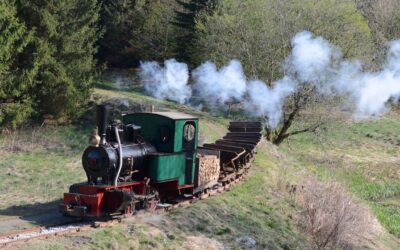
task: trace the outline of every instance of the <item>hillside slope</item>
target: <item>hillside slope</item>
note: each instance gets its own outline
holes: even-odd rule
[[[93,230],[88,232],[42,240],[33,240],[24,245],[19,245],[20,249],[61,249],[65,248],[94,249],[177,249],[181,248],[192,249],[253,248],[258,249],[308,249],[313,247],[314,241],[304,226],[298,222],[303,208],[298,200],[302,198],[302,192],[296,192],[296,188],[303,186],[304,179],[314,175],[322,183],[326,180],[335,180],[344,184],[357,198],[364,207],[369,206],[384,227],[379,229],[375,237],[358,243],[360,247],[386,249],[400,249],[399,236],[399,180],[397,138],[400,120],[398,115],[394,114],[380,120],[357,124],[345,119],[346,123],[340,120],[321,131],[318,136],[306,134],[295,137],[278,148],[264,141],[259,147],[255,161],[246,181],[234,186],[230,191],[217,196],[162,215],[138,215],[115,226]],[[30,131],[16,132],[1,139],[0,184],[3,191],[0,201],[0,221],[5,222],[21,217],[22,224],[15,223],[14,229],[45,223],[27,219],[31,215],[55,210],[63,192],[67,190],[69,184],[84,180],[84,173],[80,166],[80,158],[92,126],[84,125],[73,125],[65,127],[57,128],[46,126]],[[124,98],[147,108],[153,104],[156,110],[175,110],[194,114],[200,117],[201,142],[211,142],[223,135],[229,119],[214,116],[166,101],[160,101],[127,89],[103,88],[94,90],[94,99],[98,101],[113,98]]]

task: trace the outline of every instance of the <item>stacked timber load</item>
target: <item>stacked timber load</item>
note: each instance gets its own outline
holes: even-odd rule
[[[253,157],[256,152],[256,148],[262,137],[262,122],[231,121],[228,128],[229,131],[223,138],[218,140],[214,143],[208,144],[204,144],[202,148],[213,150],[218,150],[220,153],[220,181],[228,180],[235,177],[233,176],[243,174],[246,169],[250,167]]]
[[[212,150],[200,148],[199,147],[197,157],[198,175],[197,185],[204,188],[209,187],[216,184],[219,178],[220,172],[220,158],[219,151]]]
[[[229,126],[228,128],[230,132],[235,132],[254,133],[261,133],[262,129],[262,123],[260,122],[240,122],[232,121]]]

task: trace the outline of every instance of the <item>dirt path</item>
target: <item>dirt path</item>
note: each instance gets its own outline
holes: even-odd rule
[[[27,216],[8,216],[10,217],[2,216],[0,223],[0,234],[4,234],[24,229],[27,229],[38,226],[52,226],[60,224],[64,224],[69,222],[73,222],[75,220],[72,218],[68,218],[59,213],[56,208],[52,211],[46,212],[46,213]]]

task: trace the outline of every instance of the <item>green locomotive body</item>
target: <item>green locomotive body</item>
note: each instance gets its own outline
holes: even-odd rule
[[[198,136],[198,118],[185,114],[174,112],[156,112],[152,113],[136,113],[123,115],[123,124],[134,124],[141,127],[141,134],[144,140],[150,143],[156,148],[157,152],[148,156],[148,165],[142,169],[143,173],[156,183],[164,183],[162,182],[177,180],[179,186],[190,185],[194,185],[195,164],[195,160],[197,152]]]

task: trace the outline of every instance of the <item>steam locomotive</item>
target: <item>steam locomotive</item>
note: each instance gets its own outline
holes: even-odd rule
[[[132,215],[137,209],[148,208],[156,208],[157,205],[173,203],[180,199],[190,199],[208,189],[230,182],[245,172],[249,167],[257,146],[261,138],[261,122],[230,122],[229,132],[221,139],[212,144],[208,144],[198,147],[198,137],[199,123],[198,118],[190,115],[174,112],[131,113],[122,116],[122,122],[114,121],[109,122],[109,106],[99,105],[97,109],[97,119],[98,135],[96,140],[83,153],[82,162],[87,178],[87,182],[74,184],[69,188],[69,192],[64,194],[63,204],[60,205],[60,210],[64,215],[76,217],[98,217],[118,215]]]

